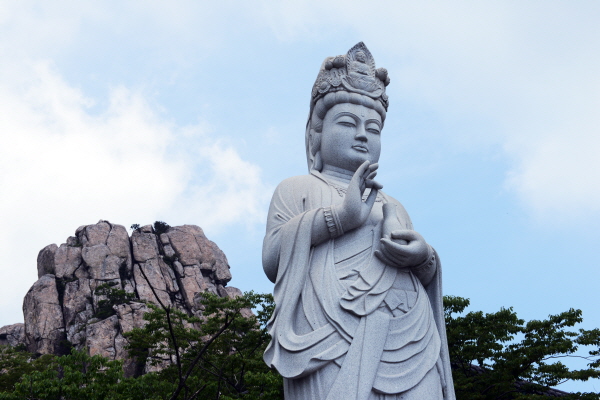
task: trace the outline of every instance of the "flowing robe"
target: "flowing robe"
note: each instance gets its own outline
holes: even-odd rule
[[[412,272],[386,265],[373,255],[379,244],[382,226],[382,204],[388,202],[396,204],[398,221],[407,229],[413,229],[408,215],[396,200],[380,192],[367,223],[361,228],[315,246],[310,245],[313,222],[320,209],[341,202],[344,194],[342,188],[330,185],[319,172],[313,171],[310,175],[288,178],[277,187],[270,206],[263,249],[263,263],[266,269],[275,267],[277,274],[274,292],[276,308],[268,326],[272,339],[264,355],[265,362],[284,377],[285,399],[357,400],[415,398],[453,400],[454,396],[443,316],[441,284],[441,266],[436,256],[436,274],[425,288]]]

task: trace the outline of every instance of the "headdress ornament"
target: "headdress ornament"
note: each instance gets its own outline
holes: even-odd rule
[[[322,65],[318,76],[313,87],[312,92],[309,119],[315,105],[319,99],[330,93],[342,90],[349,92],[361,94],[381,102],[386,111],[388,107],[388,97],[385,92],[385,88],[390,82],[386,68],[376,68],[374,59],[367,47],[363,42],[359,42],[348,51],[346,55],[326,58]]]

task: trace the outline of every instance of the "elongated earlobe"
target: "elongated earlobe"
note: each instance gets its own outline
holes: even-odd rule
[[[314,157],[313,168],[314,169],[320,172],[321,172],[323,168],[321,156],[320,151],[321,150],[317,151]]]
[[[319,150],[320,152],[321,142],[321,137],[322,133],[315,130],[316,129],[311,129],[309,135],[310,135],[311,147],[311,151],[314,156]]]
[[[309,151],[310,155],[307,156],[312,159],[312,164],[311,168],[320,172],[323,167],[321,158],[320,154],[321,138],[321,132],[317,132],[316,130],[311,128],[308,133]]]

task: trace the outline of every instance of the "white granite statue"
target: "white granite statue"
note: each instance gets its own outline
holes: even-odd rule
[[[276,309],[268,327],[272,340],[264,355],[265,362],[284,376],[285,400],[455,399],[449,360],[442,305],[441,266],[435,252],[413,228],[408,214],[399,202],[381,191],[382,185],[375,181],[381,147],[381,136],[388,104],[385,88],[389,83],[387,70],[375,67],[374,59],[362,41],[344,55],[325,59],[313,88],[305,141],[310,174],[286,179],[276,189],[270,206],[263,249],[263,267],[269,279],[275,283]]]

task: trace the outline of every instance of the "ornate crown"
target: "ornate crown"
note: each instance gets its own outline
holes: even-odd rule
[[[385,88],[390,82],[386,68],[376,68],[374,59],[370,52],[363,42],[359,42],[344,55],[326,58],[322,65],[318,76],[313,86],[311,100],[311,112],[318,100],[323,97],[328,93],[342,90],[361,94],[380,101],[387,112],[388,104],[389,106],[388,97],[385,93]]]

